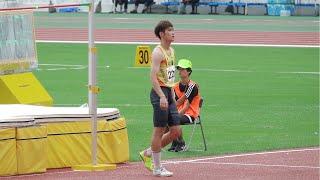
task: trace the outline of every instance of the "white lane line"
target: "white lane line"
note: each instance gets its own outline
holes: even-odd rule
[[[320,46],[320,45],[295,45],[283,44],[279,45],[267,44],[247,44],[219,43],[196,43],[188,42],[186,43],[173,43],[173,45],[184,45],[203,46],[231,46],[250,47],[288,47],[307,48],[319,48]],[[135,44],[140,45],[138,44],[145,45],[156,45],[160,43],[158,42],[120,42],[102,41],[95,41],[96,44]],[[50,40],[36,40],[37,43],[62,43],[81,44],[86,44],[89,42],[87,41],[68,41]]]
[[[283,153],[298,152],[309,151],[320,150],[319,146],[318,148],[311,148],[301,149],[287,150],[273,151],[269,152],[253,153],[242,154],[226,156],[214,157],[208,158],[196,159],[185,161],[165,161],[161,164],[168,164],[187,163],[196,163],[197,161],[208,160],[225,158],[232,157],[237,157],[246,156],[259,155],[270,154]],[[17,178],[30,177],[45,175],[62,174],[73,173],[77,173],[80,171],[76,171],[68,170],[69,171],[57,172],[47,172],[43,174],[38,174],[22,175],[16,176]],[[122,166],[122,168],[126,168],[135,167],[139,166],[138,162],[137,164],[133,164],[131,167],[130,165],[126,166],[127,165]],[[259,166],[257,165],[264,166],[285,166],[283,165],[269,165],[257,164],[253,165],[252,163],[252,166]],[[4,179],[10,179],[13,177],[1,177]],[[318,169],[320,167],[313,167]],[[236,164],[234,163],[227,163],[230,164]],[[305,167],[303,166],[298,166],[301,167]],[[207,162],[203,162],[201,163],[205,163]],[[251,164],[247,164],[245,165],[249,165]],[[238,164],[239,166],[239,163],[235,163]],[[307,167],[309,166],[304,166]]]
[[[287,165],[271,164],[252,163],[235,163],[219,162],[190,162],[188,163],[195,164],[211,164],[224,165],[228,165],[245,166],[251,166],[268,167],[276,167],[293,168],[299,168],[316,169],[320,169],[320,167],[314,166],[303,166]]]
[[[266,152],[250,153],[242,154],[232,155],[220,156],[216,157],[202,158],[188,160],[176,161],[167,161],[166,164],[170,164],[185,163],[195,162],[202,161],[212,160],[221,159],[237,157],[255,156],[260,155],[274,154],[287,153],[297,152],[312,151],[319,151],[320,149],[319,147],[315,148],[311,148],[301,149],[285,150],[275,151]]]

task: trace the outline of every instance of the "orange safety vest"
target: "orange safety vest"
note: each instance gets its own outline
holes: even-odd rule
[[[199,108],[201,97],[199,91],[199,86],[194,82],[190,80],[190,82],[196,84],[196,85],[198,88],[198,93],[193,99],[189,107],[185,113],[185,114],[190,116],[194,118],[197,118],[199,115],[200,108]],[[178,97],[179,100],[185,93],[180,91],[179,84],[179,82],[174,85],[174,89],[175,93]],[[187,102],[187,100],[184,100],[186,101],[179,106],[177,106],[178,111],[180,111],[184,107]]]

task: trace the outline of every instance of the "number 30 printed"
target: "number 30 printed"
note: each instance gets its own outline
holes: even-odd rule
[[[139,63],[141,64],[145,64],[143,63],[148,64],[149,60],[149,54],[147,50],[140,50],[139,52],[140,58]]]

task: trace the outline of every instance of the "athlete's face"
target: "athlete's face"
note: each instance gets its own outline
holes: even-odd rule
[[[170,28],[167,28],[163,34],[163,39],[165,39],[167,41],[173,42],[174,40],[175,35],[174,34],[174,28],[172,27],[168,27]]]
[[[187,70],[187,69],[182,68],[178,68],[180,78],[183,79],[183,78],[187,78],[189,73]]]

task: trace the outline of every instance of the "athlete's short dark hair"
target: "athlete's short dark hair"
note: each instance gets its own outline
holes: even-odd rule
[[[160,32],[165,32],[166,29],[174,26],[172,24],[170,21],[166,20],[161,20],[163,21],[160,21],[157,25],[154,30],[155,35],[160,39],[161,39],[160,34]]]

